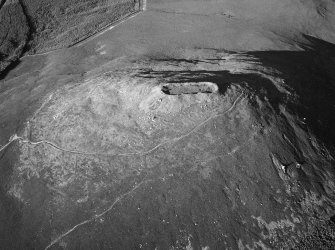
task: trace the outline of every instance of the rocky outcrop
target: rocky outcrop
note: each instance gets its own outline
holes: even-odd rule
[[[218,87],[216,84],[209,82],[189,82],[185,83],[172,83],[164,84],[162,87],[162,91],[167,94],[170,95],[192,94],[203,93],[215,93],[218,91]]]

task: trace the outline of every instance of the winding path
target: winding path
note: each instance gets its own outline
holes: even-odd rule
[[[132,188],[132,189],[116,198],[114,202],[104,211],[99,214],[95,215],[89,219],[85,220],[74,226],[70,229],[64,233],[60,235],[52,241],[49,245],[45,247],[45,250],[46,250],[53,246],[54,245],[66,236],[73,232],[74,231],[78,228],[82,226],[90,223],[93,222],[103,216],[107,213],[114,208],[114,206],[127,197],[133,193],[143,185],[153,180],[143,180]]]
[[[144,179],[139,183],[135,185],[132,189],[116,198],[112,204],[104,211],[91,217],[91,218],[83,221],[77,224],[70,229],[60,235],[53,240],[50,244],[46,246],[45,250],[49,249],[65,237],[80,227],[93,222],[100,218],[113,209],[115,205],[128,196],[132,194],[138,189],[145,184],[149,182],[155,181],[155,179],[151,179],[147,180]],[[166,144],[175,142],[180,140],[188,136],[198,130],[202,126],[215,117],[226,114],[227,113],[234,109],[234,108],[238,102],[242,97],[244,93],[242,92],[235,100],[229,109],[222,113],[214,115],[208,118],[204,121],[199,124],[190,131],[182,136],[175,138],[165,142],[159,144],[153,148],[147,151],[138,153],[132,153],[135,154],[148,154],[152,152],[158,148]],[[55,147],[55,148],[62,150],[59,147],[53,144],[49,144],[49,142],[44,142]],[[161,177],[157,179],[165,180],[166,177]],[[231,152],[226,154],[229,155],[235,152]],[[121,155],[130,155],[128,154],[118,154]],[[40,142],[36,142],[35,145],[39,143]],[[72,151],[65,151],[68,152],[74,152]],[[32,142],[28,142],[32,144]],[[20,137],[15,137],[18,138]]]
[[[108,208],[102,212],[93,216],[92,217],[77,224],[65,232],[61,234],[49,243],[45,248],[45,250],[49,249],[65,237],[84,225],[91,223],[102,217],[107,213],[113,209],[117,204],[127,197],[131,195],[143,185],[149,182],[156,181],[152,179],[145,180],[145,177],[141,182],[135,185],[132,189],[116,198],[112,204]],[[173,143],[179,141],[195,132],[205,124],[214,118],[224,115],[233,110],[236,106],[239,101],[242,101],[244,93],[242,92],[234,101],[228,109],[221,113],[216,114],[211,116],[196,126],[191,130],[183,135],[161,143],[150,149],[146,151],[129,153],[115,154],[120,156],[135,155],[144,155],[149,154],[166,144]],[[92,155],[108,155],[110,154],[95,153],[83,152],[72,150],[65,149],[59,146],[54,143],[47,140],[42,140],[34,142],[23,138],[15,134],[11,136],[7,144],[6,144],[0,148],[0,152],[6,149],[11,143],[15,141],[19,141],[33,145],[46,144],[58,150],[65,152],[77,154]],[[166,177],[162,177],[158,179],[165,180]]]
[[[193,129],[181,136],[165,141],[158,144],[154,147],[148,150],[140,152],[134,152],[114,154],[91,152],[75,151],[77,150],[66,149],[46,139],[37,141],[35,142],[24,138],[15,134],[11,136],[7,144],[6,144],[0,148],[0,152],[4,150],[13,142],[17,140],[21,141],[22,143],[26,143],[34,145],[46,144],[56,149],[64,152],[83,155],[96,156],[122,156],[143,155],[147,155],[153,152],[159,148],[163,146],[168,144],[172,144],[179,141],[195,132],[206,123],[215,118],[226,114],[233,110],[238,102],[244,94],[243,91],[234,101],[230,108],[225,111],[221,113],[215,114],[211,116],[193,128]]]

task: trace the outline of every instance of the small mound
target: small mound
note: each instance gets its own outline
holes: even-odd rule
[[[218,87],[216,84],[209,82],[190,82],[188,83],[169,83],[165,85],[162,86],[162,92],[169,95],[194,94],[201,93],[215,93],[218,91]]]

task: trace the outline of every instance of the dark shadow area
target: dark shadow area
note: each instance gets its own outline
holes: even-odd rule
[[[287,107],[292,112],[305,120],[307,126],[323,142],[332,147],[335,145],[335,53],[335,45],[316,38],[304,35],[307,44],[300,44],[306,51],[273,51],[253,52],[247,53],[258,59],[262,65],[278,70],[281,78],[285,79],[285,84],[289,86],[298,97],[297,102],[287,104]]]
[[[272,69],[272,76],[281,78],[285,80],[285,84],[298,99],[289,99],[287,95],[279,91],[274,83],[258,74],[254,73],[240,74],[233,74],[226,70],[218,71],[199,70],[179,71],[158,71],[144,70],[139,72],[137,76],[145,78],[156,78],[164,83],[213,82],[219,87],[218,93],[223,94],[232,83],[241,84],[249,89],[262,99],[267,98],[275,111],[279,112],[279,104],[284,104],[289,111],[306,122],[303,129],[309,129],[323,142],[327,145],[333,147],[335,142],[335,45],[313,37],[305,36],[306,44],[300,44],[306,51],[263,51],[243,53],[243,60],[247,60],[252,65],[257,59],[257,63],[263,65],[263,67]],[[161,61],[171,64],[187,63],[194,64],[207,62],[211,60],[160,59],[154,61]],[[249,55],[250,61],[246,59]]]
[[[165,83],[178,83],[180,84],[194,82],[194,83],[207,82],[215,83],[218,87],[218,93],[223,95],[231,84],[240,84],[254,92],[262,99],[269,98],[272,106],[275,110],[279,112],[278,106],[281,101],[285,98],[285,95],[279,91],[271,81],[257,74],[250,73],[248,74],[233,74],[226,70],[220,71],[209,71],[205,70],[187,71],[154,71],[146,70],[138,73],[137,76],[144,78],[156,78],[160,80]]]
[[[315,37],[309,35],[303,34],[302,36],[306,41],[306,43],[301,43],[300,46],[301,47],[307,51],[313,51],[317,53],[325,53],[331,56],[335,56],[335,52],[334,50],[335,44],[331,43]]]
[[[0,0],[0,11],[1,9],[5,3],[7,1],[5,0]]]
[[[0,81],[6,78],[9,73],[18,66],[21,62],[22,61],[18,59],[12,62],[2,71],[0,71]]]

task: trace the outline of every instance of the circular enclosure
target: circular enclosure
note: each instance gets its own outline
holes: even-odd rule
[[[186,83],[168,83],[162,86],[162,92],[169,95],[194,94],[201,93],[216,93],[218,90],[218,86],[215,84],[211,82],[188,82]]]

